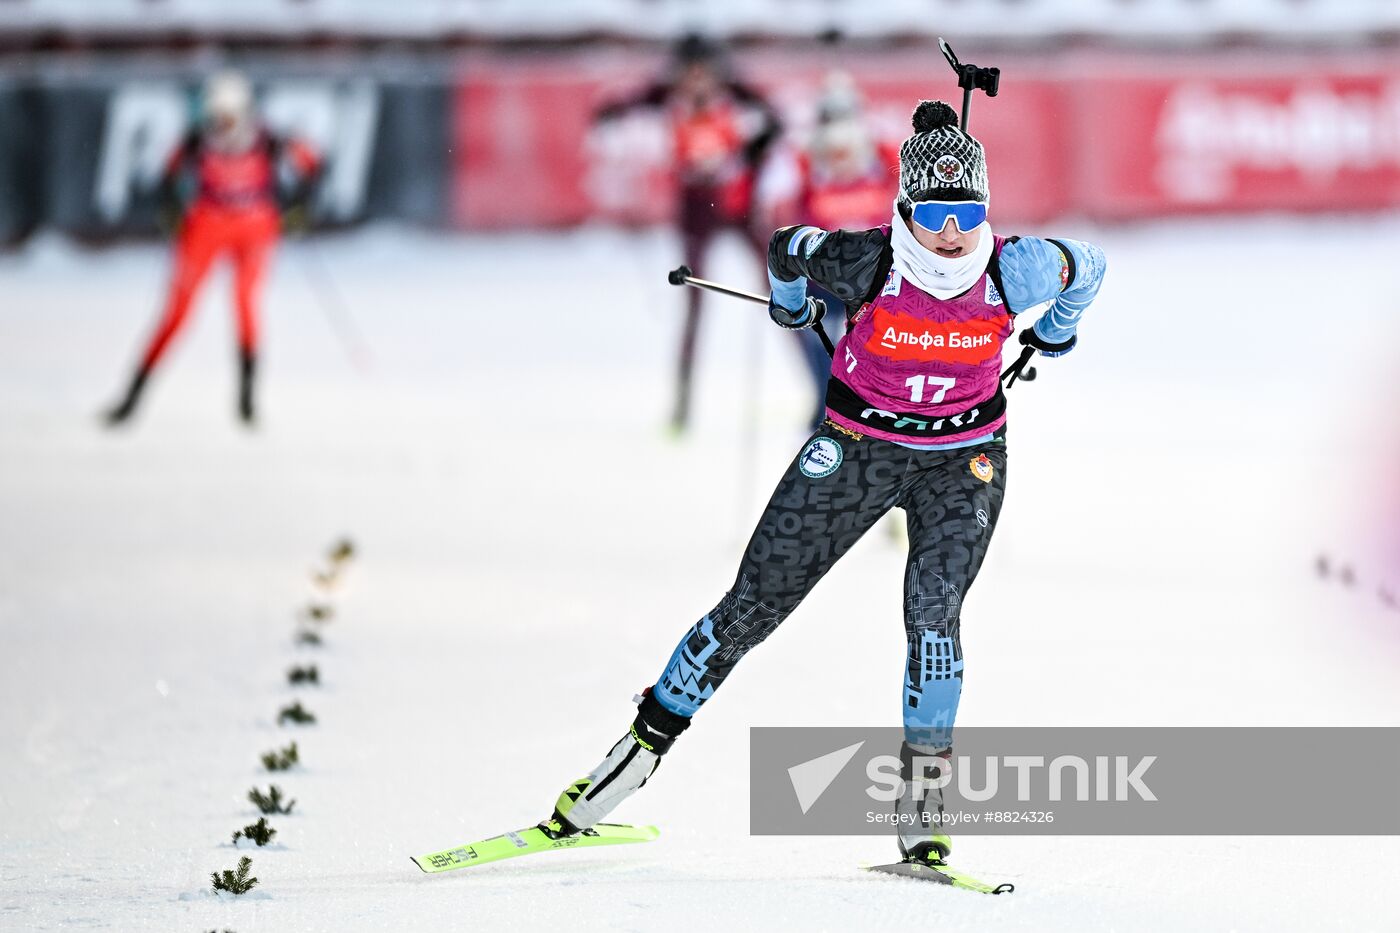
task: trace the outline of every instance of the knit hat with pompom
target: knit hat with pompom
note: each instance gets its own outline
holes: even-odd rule
[[[949,104],[940,100],[919,102],[912,118],[914,133],[903,142],[900,149],[900,182],[899,203],[903,208],[917,201],[935,200],[987,202],[989,189],[984,151],[981,143],[960,129],[957,114]]]

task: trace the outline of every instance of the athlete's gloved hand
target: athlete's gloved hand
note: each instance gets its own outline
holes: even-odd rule
[[[825,302],[819,298],[805,297],[799,310],[793,311],[778,304],[770,297],[768,306],[770,318],[781,327],[792,330],[800,330],[814,326],[824,318],[826,311]]]
[[[1040,237],[1023,237],[1003,246],[998,258],[999,267],[1004,286],[1004,297],[1014,312],[1021,313],[1035,306],[1056,299],[1067,285],[1069,262],[1056,245]]]
[[[180,198],[178,188],[174,182],[168,179],[161,183],[157,191],[156,223],[161,233],[172,238],[178,234],[184,214],[184,206]]]
[[[1068,340],[1057,343],[1053,343],[1046,340],[1039,335],[1034,327],[1021,331],[1019,338],[1021,344],[1038,350],[1042,356],[1053,358],[1063,356],[1072,351],[1077,343],[1077,335],[1071,334]]]
[[[280,226],[283,233],[294,236],[298,236],[307,233],[310,228],[310,219],[308,207],[303,203],[293,203],[285,208],[280,215]]]
[[[156,221],[159,232],[166,237],[173,238],[179,234],[183,216],[182,212],[177,205],[162,204],[157,207]]]
[[[806,296],[806,279],[802,277],[789,281],[780,280],[770,269],[768,274],[770,285],[770,296],[768,304],[770,318],[779,325],[787,329],[798,330],[813,326],[823,318],[825,313],[825,301]]]

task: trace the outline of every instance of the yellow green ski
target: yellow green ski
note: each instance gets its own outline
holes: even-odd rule
[[[1001,894],[1014,892],[1014,886],[1010,883],[990,884],[976,879],[941,862],[913,861],[904,861],[896,863],[863,867],[869,871],[882,873],[948,885],[985,894]]]
[[[660,835],[656,826],[638,826],[627,824],[600,823],[589,829],[574,834],[563,834],[553,822],[514,831],[430,854],[411,857],[413,862],[425,873],[437,873],[475,866],[541,852],[654,841]]]

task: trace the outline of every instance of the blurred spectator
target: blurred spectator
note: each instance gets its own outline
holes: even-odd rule
[[[169,159],[160,184],[161,215],[175,238],[174,264],[164,313],[148,344],[122,401],[105,415],[109,425],[125,423],[134,413],[153,369],[184,322],[200,286],[215,259],[227,254],[234,263],[239,372],[238,416],[247,424],[254,420],[253,390],[258,346],[258,303],[267,261],[285,220],[296,225],[304,215],[313,184],[321,169],[321,159],[305,142],[272,134],[257,118],[251,85],[242,74],[228,70],[208,78],[202,94],[202,125],[192,129]]]
[[[898,174],[898,145],[880,140],[867,118],[859,90],[849,73],[838,71],[828,74],[818,103],[814,130],[800,146],[782,146],[767,163],[760,180],[758,199],[769,226],[808,224],[826,229],[866,229],[889,223],[892,213],[891,187]],[[817,389],[813,426],[820,424],[824,416],[825,392],[832,362],[816,335],[798,331],[807,367]],[[843,302],[815,284],[809,283],[809,294],[824,299],[830,312],[843,306]],[[840,335],[834,333],[835,317],[829,314],[820,324],[835,341]]]
[[[628,98],[607,103],[595,112],[595,121],[608,120],[640,108],[664,110],[672,126],[674,165],[679,191],[677,219],[683,242],[684,263],[699,271],[715,236],[728,228],[740,233],[753,245],[760,262],[765,262],[767,235],[754,227],[751,216],[755,172],[782,128],[775,110],[758,92],[735,77],[720,47],[704,37],[689,34],[676,43],[668,73]],[[676,394],[671,423],[674,431],[683,433],[688,423],[695,349],[699,326],[701,293],[689,288],[676,377]]]

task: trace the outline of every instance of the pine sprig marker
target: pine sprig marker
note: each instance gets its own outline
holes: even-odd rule
[[[278,832],[268,824],[265,817],[260,817],[256,823],[246,825],[240,830],[236,830],[232,836],[232,842],[236,847],[241,837],[252,841],[259,847],[267,845]]]
[[[299,762],[299,756],[296,742],[292,742],[284,748],[271,751],[262,754],[261,759],[264,766],[268,771],[287,771]]]
[[[215,891],[227,891],[232,894],[239,895],[244,894],[258,883],[258,878],[249,875],[252,863],[249,857],[245,856],[239,859],[236,871],[227,869],[220,872],[211,873],[212,886]]]
[[[295,804],[295,799],[290,799],[283,803],[283,793],[277,785],[270,785],[268,794],[263,794],[256,786],[249,790],[248,799],[264,814],[290,814]]]
[[[319,685],[319,670],[315,664],[304,666],[295,666],[288,671],[287,677],[289,684],[294,685],[308,684]]]
[[[300,700],[280,710],[277,720],[279,726],[289,721],[297,725],[310,725],[316,722],[315,716],[301,705]]]
[[[316,623],[327,623],[333,619],[335,614],[334,606],[328,603],[311,602],[301,610],[301,619]]]

